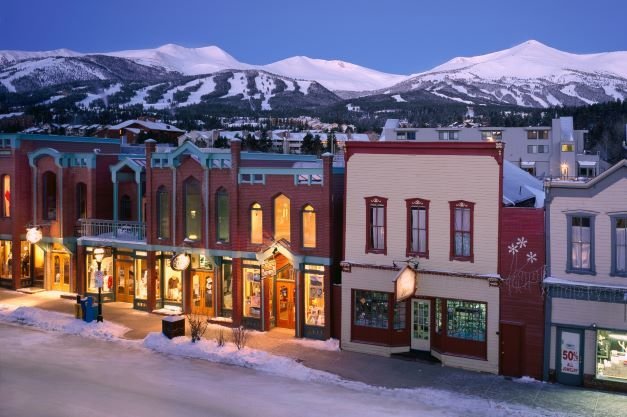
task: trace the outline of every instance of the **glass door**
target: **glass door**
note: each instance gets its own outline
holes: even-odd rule
[[[582,385],[583,381],[583,329],[575,329],[557,328],[557,354],[556,367],[557,381],[564,384],[571,385]]]
[[[424,300],[412,299],[412,306],[411,341],[411,349],[426,351],[430,351],[430,300]]]
[[[278,318],[277,327],[293,329],[295,328],[295,286],[293,281],[277,281],[278,311]]]
[[[214,307],[213,298],[214,294],[213,273],[206,273],[195,271],[192,277],[192,312],[195,314],[205,315],[210,317],[214,317]]]
[[[135,278],[134,274],[133,261],[131,260],[117,258],[115,267],[117,283],[116,288],[116,301],[133,303],[134,298],[134,282]]]
[[[52,256],[53,264],[53,282],[52,289],[58,291],[69,292],[70,288],[70,256],[67,254],[53,252]]]

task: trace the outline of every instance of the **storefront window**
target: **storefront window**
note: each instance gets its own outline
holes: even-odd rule
[[[261,316],[261,290],[260,269],[257,267],[243,267],[243,282],[244,286],[243,291],[243,313],[245,317],[260,318]]]
[[[176,271],[171,268],[171,260],[168,256],[164,260],[164,280],[165,284],[164,303],[181,303],[183,290],[182,283],[182,275],[181,271]]]
[[[222,286],[221,284],[222,292],[222,314],[220,314],[224,317],[231,317],[233,305],[232,298],[232,264],[230,260],[226,261],[223,261],[222,268]]]
[[[622,332],[607,330],[597,330],[597,364],[596,377],[604,379],[617,379],[627,383],[627,332]]]
[[[453,300],[447,300],[447,336],[460,339],[484,342],[486,337],[486,304],[474,302]]]
[[[20,255],[21,260],[20,262],[21,274],[21,278],[30,277],[31,273],[30,262],[30,243],[26,241],[20,241],[21,248]]]
[[[113,259],[112,255],[107,257],[104,257],[101,263],[101,270],[103,273],[103,282],[102,293],[108,293],[112,292],[113,284]],[[93,252],[88,252],[86,257],[87,267],[87,292],[92,293],[98,292],[98,288],[96,286],[96,272],[98,269],[97,263],[93,255]]]
[[[306,325],[325,326],[325,307],[324,274],[324,266],[305,265],[305,299]]]
[[[313,207],[311,205],[307,205],[303,210],[302,216],[303,238],[303,246],[306,248],[316,248],[316,214]]]
[[[2,208],[0,215],[4,217],[11,217],[11,183],[9,175],[3,175],[2,180],[0,184],[1,188]]]
[[[354,290],[354,325],[377,328],[389,329],[389,316],[388,312],[389,304],[389,294],[381,292]]]
[[[393,326],[394,330],[402,330],[406,328],[406,302],[396,302],[394,308],[394,317]]]
[[[13,262],[12,257],[12,242],[2,240],[0,243],[0,277],[5,278],[12,278],[12,266]]]
[[[146,300],[147,298],[147,286],[148,276],[147,263],[146,259],[136,259],[136,269],[137,273],[135,277],[136,281],[135,286],[135,296],[137,299]]]

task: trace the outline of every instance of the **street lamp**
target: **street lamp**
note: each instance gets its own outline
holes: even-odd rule
[[[101,269],[101,264],[105,254],[105,248],[95,248],[94,251],[94,257],[97,263],[96,282],[98,289],[98,309],[97,322],[103,322],[102,309],[102,297],[103,275]]]

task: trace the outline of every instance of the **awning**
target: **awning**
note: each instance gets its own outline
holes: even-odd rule
[[[595,161],[577,161],[578,165],[584,167],[595,167],[597,164],[597,162]]]
[[[521,161],[520,164],[521,167],[535,167],[536,162],[534,161]]]

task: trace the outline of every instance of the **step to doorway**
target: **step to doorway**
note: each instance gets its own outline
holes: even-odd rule
[[[45,289],[36,287],[28,287],[24,288],[20,288],[15,291],[18,292],[28,294],[33,294],[46,291]]]
[[[409,361],[417,361],[435,364],[439,364],[442,362],[436,358],[426,351],[411,350],[407,352],[397,353],[392,354],[391,357],[394,358]]]

